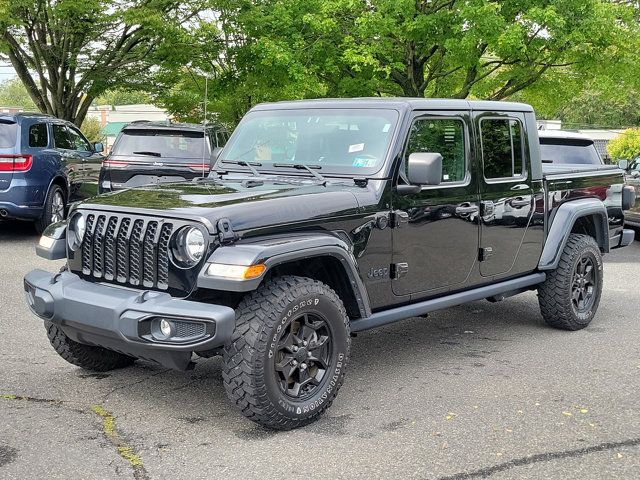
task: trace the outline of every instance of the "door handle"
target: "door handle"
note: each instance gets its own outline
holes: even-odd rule
[[[519,197],[509,200],[509,203],[512,207],[516,208],[520,208],[531,205],[531,199],[526,199],[522,197]]]
[[[463,204],[464,205],[460,205],[455,208],[455,212],[458,214],[466,214],[466,215],[475,213],[479,212],[479,208],[477,205],[473,205]]]

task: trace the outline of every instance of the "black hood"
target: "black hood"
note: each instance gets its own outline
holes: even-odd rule
[[[207,181],[164,184],[120,191],[99,196],[88,200],[78,206],[82,208],[155,216],[197,219],[213,226],[221,218],[229,218],[235,231],[321,219],[322,218],[356,214],[358,210],[358,202],[355,195],[360,187],[343,184],[330,184],[326,186],[314,184],[289,184],[265,181],[263,185],[255,186],[245,186],[239,181]]]

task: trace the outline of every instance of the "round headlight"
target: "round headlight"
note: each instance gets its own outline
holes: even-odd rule
[[[183,267],[191,267],[198,263],[203,257],[205,253],[206,247],[205,237],[201,230],[195,227],[185,227],[178,231],[174,241],[173,248],[174,258],[179,265]]]
[[[73,250],[78,249],[82,243],[85,234],[86,228],[86,222],[85,217],[80,213],[76,213],[71,219],[68,226],[68,239],[69,247]]]

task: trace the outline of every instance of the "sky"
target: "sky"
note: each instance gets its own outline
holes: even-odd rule
[[[13,68],[10,64],[6,63],[0,62],[0,82],[10,79],[16,76],[15,70]]]

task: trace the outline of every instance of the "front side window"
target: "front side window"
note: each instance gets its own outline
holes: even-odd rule
[[[456,119],[446,119],[429,118],[416,120],[411,128],[405,160],[412,153],[440,153],[443,158],[443,173],[442,182],[461,182],[465,179],[466,173],[465,150],[465,131],[463,121]]]
[[[48,140],[47,125],[42,123],[38,124],[30,125],[29,132],[29,146],[33,148],[40,148],[48,146]]]
[[[322,173],[370,174],[379,170],[383,165],[398,118],[398,112],[394,110],[372,109],[316,109],[256,111],[249,113],[238,126],[218,161],[249,161],[259,163],[263,169],[300,164],[323,169]]]
[[[53,135],[55,146],[56,148],[63,149],[71,150],[75,149],[72,141],[65,126],[60,124],[53,124]]]
[[[524,165],[522,128],[520,122],[514,119],[482,119],[481,124],[481,130],[482,152],[484,168],[484,175],[486,179],[503,179],[520,177],[524,176]]]
[[[88,152],[93,151],[88,141],[84,138],[80,132],[73,128],[68,128],[71,140],[73,146],[72,149],[84,152]]]

